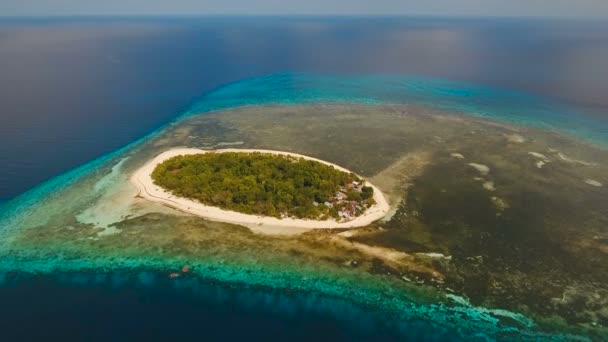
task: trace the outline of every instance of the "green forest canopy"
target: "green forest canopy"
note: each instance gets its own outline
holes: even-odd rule
[[[373,188],[363,185],[363,181],[355,174],[341,171],[331,166],[315,161],[283,155],[275,155],[264,153],[224,152],[174,156],[159,164],[152,173],[154,183],[169,191],[174,195],[199,201],[204,204],[244,213],[278,217],[289,216],[300,218],[316,219],[339,218],[341,213],[349,211],[356,217],[373,204]],[[341,191],[346,195],[343,200],[335,196]]]

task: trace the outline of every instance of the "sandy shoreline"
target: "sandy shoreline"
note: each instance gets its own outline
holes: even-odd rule
[[[135,172],[130,180],[139,190],[139,196],[151,201],[158,202],[182,211],[215,221],[244,225],[256,231],[281,234],[298,233],[312,229],[339,229],[359,227],[367,225],[384,217],[389,210],[389,205],[381,191],[366,179],[366,185],[373,187],[376,204],[366,210],[364,214],[348,222],[338,222],[334,220],[326,220],[322,221],[314,220],[288,218],[278,219],[279,218],[245,214],[221,209],[217,207],[210,206],[191,200],[174,196],[160,187],[154,184],[151,174],[158,164],[174,156],[214,152],[218,153],[229,152],[256,152],[299,157],[320,162],[332,166],[341,171],[352,172],[334,164],[314,158],[293,153],[269,150],[237,149],[204,150],[189,148],[177,148],[161,153]]]

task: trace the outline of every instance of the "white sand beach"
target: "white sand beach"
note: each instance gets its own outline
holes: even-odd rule
[[[239,149],[204,150],[189,148],[175,148],[162,153],[151,160],[133,174],[130,180],[139,190],[139,196],[151,201],[161,203],[167,206],[211,220],[243,225],[255,231],[276,234],[288,234],[299,233],[312,229],[339,229],[361,227],[383,218],[389,212],[389,205],[382,192],[366,179],[366,184],[374,189],[374,199],[377,203],[366,210],[364,214],[347,222],[338,222],[334,220],[317,220],[286,218],[281,219],[272,217],[245,214],[221,209],[217,207],[210,206],[188,199],[175,196],[154,183],[150,176],[157,165],[174,156],[207,153],[242,152],[249,153],[256,152],[297,157],[315,161],[332,166],[337,169],[346,172],[350,171],[334,164],[314,158],[293,153],[269,150]]]

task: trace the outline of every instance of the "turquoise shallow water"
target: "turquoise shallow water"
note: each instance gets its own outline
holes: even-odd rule
[[[175,122],[192,115],[242,106],[275,104],[290,105],[317,103],[408,104],[431,106],[435,108],[522,125],[558,131],[600,144],[608,143],[608,123],[579,110],[544,99],[520,93],[442,80],[408,76],[380,75],[356,76],[338,76],[286,73],[248,79],[226,85],[204,95],[195,101],[189,110],[179,115]],[[443,326],[461,327],[465,335],[477,330],[482,330],[491,336],[518,334],[537,339],[550,337],[529,332],[535,325],[526,318],[508,313],[492,312],[467,306],[453,308],[442,305],[419,305],[402,298],[391,300],[382,289],[360,287],[352,280],[347,280],[340,286],[333,277],[317,277],[314,282],[303,281],[303,275],[308,273],[313,280],[315,272],[311,270],[288,270],[270,273],[262,268],[257,272],[245,272],[247,267],[223,264],[195,264],[198,274],[221,281],[273,288],[296,288],[303,291],[318,292],[338,298],[348,298],[363,304],[389,308],[391,312],[402,312],[404,320],[436,321]],[[53,194],[101,168],[113,163],[124,154],[161,131],[162,127],[131,144],[44,183],[0,207],[1,252],[9,246],[11,235],[25,218],[42,202],[53,199]],[[16,270],[48,274],[93,269],[109,272],[113,270],[146,268],[153,269],[165,269],[179,266],[182,261],[151,259],[81,257],[76,258],[60,255],[50,255],[40,251],[31,255],[5,254],[0,263],[0,271],[6,274]],[[503,318],[516,323],[502,325]],[[454,324],[456,316],[463,321]]]
[[[375,104],[410,104],[430,106],[452,112],[456,112],[523,125],[564,132],[591,141],[602,144],[608,143],[608,120],[602,120],[592,117],[598,114],[525,93],[445,80],[413,76],[380,75],[348,76],[285,73],[244,80],[232,83],[204,95],[187,111],[186,115],[231,107],[272,103],[285,104],[296,104],[337,102]]]

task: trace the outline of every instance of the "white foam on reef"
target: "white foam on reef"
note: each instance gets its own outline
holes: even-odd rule
[[[518,322],[523,325],[530,328],[535,326],[535,323],[527,317],[521,314],[501,309],[491,309],[477,306],[473,306],[467,298],[460,296],[452,294],[447,294],[446,297],[455,303],[464,308],[468,308],[476,310],[480,318],[490,321],[494,324],[500,324],[500,317],[507,317],[513,320]]]
[[[545,165],[550,162],[549,158],[543,154],[536,152],[531,151],[527,153],[538,159],[541,159],[535,163],[536,167],[540,169]]]
[[[489,191],[495,191],[495,186],[493,182],[491,181],[487,181],[483,183],[483,188]]]
[[[589,185],[597,187],[601,187],[604,185],[600,182],[592,179],[586,179],[584,182]]]
[[[451,260],[452,258],[452,256],[447,256],[442,253],[436,253],[431,252],[427,253],[416,253],[417,256],[427,257],[433,259],[440,259]]]
[[[575,163],[580,164],[586,166],[595,166],[599,165],[597,163],[593,163],[580,160],[573,159],[568,157],[561,152],[557,152],[557,156],[563,161],[570,163]]]
[[[478,171],[483,175],[485,176],[489,174],[490,170],[491,169],[487,166],[482,164],[474,163],[469,163],[468,165],[474,168]]]
[[[527,140],[525,138],[518,134],[507,134],[509,135],[505,135],[508,141],[514,143],[523,143]]]
[[[537,158],[541,159],[546,162],[550,161],[549,160],[548,157],[547,157],[543,154],[536,152],[531,151],[527,153]]]
[[[318,220],[287,218],[280,218],[245,214],[202,204],[201,202],[175,196],[159,186],[155,185],[151,176],[156,166],[168,159],[176,156],[209,153],[239,152],[244,153],[251,153],[255,152],[296,157],[319,162],[333,167],[344,172],[351,173],[351,171],[334,164],[314,158],[298,154],[280,151],[266,150],[239,149],[203,150],[190,148],[177,148],[161,153],[135,172],[131,178],[131,182],[139,189],[139,195],[150,201],[161,203],[178,210],[216,221],[244,225],[255,231],[264,233],[267,226],[273,234],[292,234],[294,230],[311,229],[327,229],[350,228],[365,226],[383,218],[388,212],[390,208],[382,192],[372,184],[366,181],[366,185],[371,186],[374,190],[374,199],[376,204],[369,208],[361,215],[350,221],[339,222],[332,219],[324,220]]]

